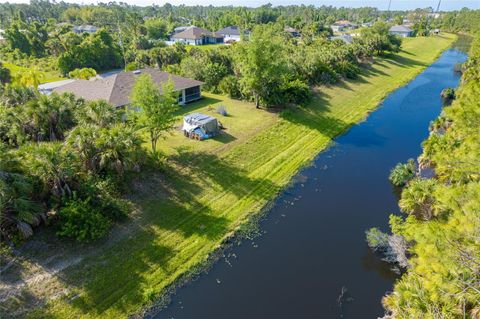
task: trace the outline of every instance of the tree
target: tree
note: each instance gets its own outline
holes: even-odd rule
[[[59,57],[58,62],[59,69],[64,75],[71,71],[78,68],[91,68],[97,71],[105,70],[119,67],[122,63],[120,52],[111,35],[107,31],[102,29],[82,39],[80,44],[71,46]]]
[[[399,205],[402,210],[403,211],[409,214],[413,214],[419,218],[426,220],[430,220],[433,216],[435,211],[435,198],[433,194],[436,186],[435,180],[431,179],[424,179],[418,178],[411,181],[408,187],[403,190]]]
[[[35,68],[30,68],[22,73],[20,79],[20,83],[25,86],[30,87],[34,87],[36,90],[40,84],[41,84],[45,77],[44,73],[38,70],[38,68],[34,67]]]
[[[254,100],[257,108],[262,104],[268,106],[280,102],[281,88],[288,70],[286,66],[284,43],[284,39],[280,36],[281,32],[272,26],[268,25],[260,25],[255,28],[251,36],[250,41],[240,43],[237,47],[235,58],[239,73],[241,77],[240,82],[244,90],[250,93]]]
[[[382,22],[376,22],[372,27],[363,29],[362,32],[361,37],[359,41],[366,47],[368,51],[372,52],[378,55],[381,55],[385,53],[385,51],[396,52],[400,51],[401,43],[401,39],[398,37],[389,33],[389,27],[386,23]]]
[[[165,39],[167,36],[167,24],[163,21],[159,19],[150,19],[145,22],[145,26],[147,31],[147,34],[150,39]]]
[[[9,69],[3,66],[3,65],[0,61],[0,84],[6,84],[11,82],[11,74]]]
[[[398,163],[392,170],[390,174],[389,179],[392,183],[393,185],[398,186],[403,186],[407,184],[410,180],[414,178],[415,174],[416,164],[415,166],[415,161],[413,159],[409,159],[407,163],[403,164],[404,163]]]
[[[35,200],[35,196],[34,180],[24,175],[19,171],[17,159],[12,156],[2,144],[0,144],[0,238],[5,239],[9,238],[18,231],[25,239],[33,234],[32,226],[36,226],[45,218],[43,208],[38,201]]]
[[[146,74],[142,74],[137,79],[133,89],[131,97],[132,105],[140,108],[137,120],[140,127],[144,129],[149,133],[152,150],[153,153],[156,153],[157,143],[158,139],[167,131],[172,129],[175,119],[174,113],[177,109],[178,94],[174,90],[174,84],[170,80],[162,86],[162,93],[160,91],[150,75]]]
[[[102,128],[107,127],[116,123],[120,122],[121,117],[121,113],[118,109],[117,111],[114,106],[103,100],[93,101],[81,104],[75,111],[75,118],[79,126],[86,126],[91,125]]]
[[[69,73],[69,77],[77,79],[81,79],[88,80],[91,78],[95,77],[97,74],[97,73],[94,69],[90,68],[83,68],[79,69],[76,69],[70,72]]]

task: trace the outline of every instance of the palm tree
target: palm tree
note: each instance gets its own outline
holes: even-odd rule
[[[57,197],[70,196],[72,192],[72,185],[75,181],[75,162],[72,154],[63,150],[61,143],[38,143],[23,146],[19,151],[23,158],[24,171],[28,171],[33,176],[39,179],[43,186],[43,196],[47,197],[50,195]]]
[[[435,198],[433,194],[436,187],[436,182],[432,179],[415,178],[409,183],[408,187],[403,190],[399,205],[401,210],[409,214],[413,214],[417,217],[424,220],[430,220],[433,216],[435,212]]]
[[[0,146],[0,237],[6,239],[18,230],[25,239],[33,234],[32,226],[38,225],[45,217],[42,206],[34,200],[34,185],[31,180],[16,171],[18,164],[8,151],[4,147]]]
[[[100,170],[112,170],[121,175],[128,170],[138,170],[139,166],[142,141],[135,129],[125,124],[118,124],[112,127],[103,129],[96,143],[99,151],[98,156],[98,162]]]
[[[94,101],[86,103],[82,106],[78,108],[75,115],[79,125],[92,125],[100,127],[106,127],[109,125],[119,122],[120,118],[120,113],[111,105],[105,101],[102,100],[98,101]]]

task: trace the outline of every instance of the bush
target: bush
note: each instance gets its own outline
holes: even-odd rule
[[[376,228],[372,228],[367,231],[366,232],[366,240],[368,245],[372,250],[376,251],[380,251],[385,250],[388,245],[388,234],[385,233]]]
[[[230,98],[240,98],[241,94],[240,85],[237,77],[232,75],[228,75],[221,80],[219,84],[219,89],[223,94],[227,94]]]
[[[398,186],[403,186],[407,184],[408,182],[414,178],[415,174],[416,167],[415,162],[413,159],[409,159],[407,163],[403,164],[404,163],[398,163],[392,170],[390,174],[389,179],[392,183],[393,185]]]
[[[90,199],[82,200],[76,199],[74,198],[66,203],[66,205],[59,210],[59,231],[56,233],[60,236],[73,238],[81,242],[89,242],[105,236],[108,232],[111,223],[106,217],[102,215],[98,208],[94,207],[90,202]]]
[[[12,79],[11,76],[10,70],[8,68],[4,67],[3,66],[1,62],[0,63],[0,84],[3,84],[10,83]]]
[[[338,73],[341,74],[348,79],[354,79],[358,78],[358,74],[360,73],[360,68],[356,65],[355,64],[348,61],[342,61],[337,64],[336,68]]]
[[[284,102],[288,103],[292,103],[300,105],[306,104],[311,99],[311,95],[310,88],[307,83],[301,81],[297,79],[292,81],[287,82],[282,89],[282,93]]]
[[[90,176],[88,178],[82,181],[79,192],[83,198],[90,198],[91,205],[98,208],[104,216],[113,221],[119,221],[125,219],[130,209],[128,202],[120,198],[115,182],[110,179],[103,180]]]
[[[443,100],[443,104],[446,105],[450,104],[456,97],[456,93],[454,88],[447,88],[443,90],[442,89],[441,96]]]
[[[94,69],[90,68],[84,68],[78,69],[78,68],[70,72],[69,73],[69,77],[77,79],[81,79],[88,80],[91,78],[96,76],[98,74],[97,73]]]
[[[125,71],[129,72],[130,71],[134,71],[138,69],[139,69],[137,63],[135,62],[131,62],[127,64],[125,68]]]

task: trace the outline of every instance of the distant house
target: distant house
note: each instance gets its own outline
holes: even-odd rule
[[[288,27],[288,26],[284,28],[284,31],[289,34],[293,37],[300,37],[301,35],[300,31],[294,28],[290,27]]]
[[[118,108],[130,105],[130,96],[137,78],[141,74],[149,74],[161,90],[162,84],[166,83],[170,78],[174,84],[174,90],[179,93],[178,103],[182,105],[197,100],[201,98],[201,88],[203,82],[170,74],[157,69],[148,68],[130,72],[122,72],[103,78],[97,78],[93,80],[76,80],[61,86],[54,88],[53,92],[59,93],[68,92],[72,93],[77,96],[89,101],[98,100],[105,100],[111,104]]]
[[[0,43],[1,43],[5,42],[4,33],[5,31],[2,29],[0,29]]]
[[[402,37],[409,37],[413,36],[414,31],[408,27],[403,25],[395,25],[390,28],[389,31],[390,34],[395,35]]]
[[[73,29],[74,33],[76,33],[78,34],[86,32],[87,33],[95,33],[98,29],[98,28],[92,25],[82,25],[78,26],[74,26]]]
[[[241,41],[242,33],[244,34],[242,35],[249,35],[249,31],[245,31],[241,32],[240,28],[237,26],[229,26],[224,28],[217,31],[216,34],[219,35],[223,36],[224,40],[224,42],[237,42]]]
[[[345,34],[338,36],[334,36],[329,39],[333,41],[336,40],[340,40],[347,44],[349,44],[353,43],[353,37],[351,35],[347,34]]]
[[[195,26],[191,26],[181,32],[175,33],[171,36],[171,41],[176,42],[181,42],[186,44],[195,45],[218,44],[225,42],[223,36],[213,32]]]
[[[341,32],[345,30],[352,29],[356,28],[357,26],[349,21],[347,20],[340,20],[331,25],[331,28],[333,32]]]
[[[364,22],[366,23],[362,23],[361,26],[364,27],[372,27],[374,24],[374,22]]]
[[[189,28],[189,26],[180,26],[175,28],[174,29],[172,35],[178,33],[182,32]]]

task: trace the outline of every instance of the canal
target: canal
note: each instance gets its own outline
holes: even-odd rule
[[[428,125],[441,111],[440,91],[447,87],[457,87],[461,76],[453,72],[455,64],[466,60],[465,53],[452,49],[443,53],[438,60],[407,85],[390,94],[378,109],[369,116],[367,120],[353,127],[345,134],[337,138],[330,148],[318,155],[313,164],[299,173],[294,184],[280,195],[260,225],[262,235],[232,248],[208,272],[177,291],[168,307],[150,318],[210,318],[251,318],[376,318],[383,315],[380,298],[391,289],[396,276],[385,263],[371,253],[365,242],[365,230],[375,226],[388,231],[388,214],[398,213],[398,195],[388,180],[389,171],[398,162],[417,157],[421,152],[421,143],[428,135]]]

